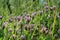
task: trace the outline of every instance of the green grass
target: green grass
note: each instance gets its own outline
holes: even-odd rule
[[[21,35],[25,35],[25,38],[23,39],[28,40],[60,40],[60,32],[57,31],[60,29],[60,15],[58,19],[55,17],[59,14],[60,10],[60,7],[59,9],[60,5],[60,0],[50,0],[52,1],[46,0],[33,0],[35,1],[31,0],[9,0],[9,3],[8,0],[0,0],[0,16],[3,16],[1,20],[0,18],[0,40],[22,40]],[[28,22],[27,23],[24,17],[26,16],[23,17],[23,15],[26,13],[30,18],[30,21]],[[15,20],[15,17],[20,15],[22,17],[19,21]],[[2,27],[4,21],[8,23],[7,24],[4,29],[2,29],[3,25]],[[43,2],[46,2],[48,7],[47,10],[45,7],[47,6],[43,4],[45,3]],[[54,10],[53,8],[51,12],[51,6],[56,6]],[[42,32],[41,33],[42,28],[43,27],[47,28],[47,30],[44,30],[44,28]],[[9,22],[9,18],[13,18],[12,21],[13,22]],[[33,14],[36,13],[34,16],[34,18],[31,17],[32,12]],[[33,28],[31,28],[32,26],[29,24],[34,24]],[[25,27],[25,26],[28,25],[27,29],[27,31]],[[10,29],[11,27],[11,32],[9,31]],[[57,34],[57,37],[54,35]],[[28,27],[30,27],[30,29],[29,31],[29,28]],[[50,16],[51,17],[48,16],[49,14]],[[48,10],[47,12],[45,11]],[[35,38],[37,39],[32,39]],[[21,30],[22,28],[22,32]],[[32,29],[32,33],[31,31]],[[40,13],[41,12],[43,13]],[[41,26],[42,25],[44,26]]]

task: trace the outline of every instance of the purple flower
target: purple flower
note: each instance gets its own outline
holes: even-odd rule
[[[25,40],[25,38],[26,40],[25,35],[21,35],[21,40]]]
[[[44,7],[46,12],[48,12],[48,6],[46,6]]]
[[[15,20],[20,21],[21,17],[22,16],[16,16]]]
[[[3,22],[2,25],[2,29],[3,29],[7,26],[7,22]]]
[[[47,34],[48,33],[48,29],[43,25],[41,25],[41,33]]]
[[[54,39],[57,39],[58,38],[58,34],[54,34]]]
[[[31,21],[30,20],[30,16],[25,16],[26,23],[27,22]]]
[[[43,7],[46,9],[48,9],[48,6]]]
[[[27,30],[29,30],[34,28],[34,24],[31,24],[27,25],[26,23],[25,28]]]

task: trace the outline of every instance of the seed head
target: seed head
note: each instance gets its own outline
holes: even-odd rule
[[[8,32],[12,32],[12,28],[10,28],[9,27]]]
[[[54,34],[54,39],[57,39],[58,38],[58,34]]]
[[[21,40],[25,40],[25,35],[21,35]]]
[[[30,28],[33,28],[34,26],[34,24],[29,24]]]
[[[41,29],[41,33],[47,34],[48,33],[48,29],[44,26],[42,24]]]
[[[2,29],[3,29],[7,26],[7,22],[3,22],[2,25]]]
[[[30,26],[29,25],[25,25],[25,29],[28,30],[30,30]]]
[[[47,18],[48,20],[50,17],[50,15],[48,15]]]
[[[14,39],[16,38],[16,35],[14,34],[10,37]]]
[[[58,33],[60,33],[60,29],[58,29]]]
[[[2,16],[0,16],[0,19],[2,19]]]
[[[34,19],[34,17],[36,14],[36,12],[35,12],[31,14],[32,19]]]
[[[56,9],[56,6],[51,6],[50,9],[52,11]]]
[[[13,18],[9,18],[9,22],[12,22],[13,20]]]
[[[43,11],[44,10],[40,11],[40,10],[37,12],[39,16],[42,15]]]
[[[47,6],[48,5],[47,2],[44,2],[44,6]]]
[[[33,38],[32,40],[37,40],[37,35],[35,34],[34,33]]]
[[[58,19],[60,18],[60,13],[55,17]]]

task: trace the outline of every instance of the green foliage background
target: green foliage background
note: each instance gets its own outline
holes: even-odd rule
[[[0,15],[3,16],[3,19],[2,20],[0,19],[0,40],[14,40],[14,39],[10,39],[10,37],[11,35],[15,34],[14,31],[12,33],[10,33],[7,31],[10,26],[14,30],[14,27],[13,27],[14,25],[13,24],[16,23],[17,24],[17,22],[14,21],[12,23],[10,23],[7,25],[7,28],[4,29],[4,30],[1,29],[2,28],[2,22],[7,21],[8,22],[9,21],[9,16],[14,17],[14,16],[23,15],[24,14],[24,12],[27,12],[27,14],[31,14],[31,13],[36,12],[37,9],[39,10],[42,11],[42,10],[45,10],[43,11],[42,16],[39,16],[37,15],[35,16],[34,20],[32,20],[28,24],[31,24],[33,22],[34,24],[36,24],[36,25],[44,24],[50,30],[50,28],[52,26],[52,35],[49,35],[49,34],[45,35],[40,33],[40,30],[38,30],[39,32],[37,32],[37,33],[39,36],[37,37],[37,40],[54,40],[54,34],[58,34],[57,31],[58,29],[60,29],[60,18],[59,19],[56,19],[56,15],[58,15],[59,12],[60,12],[60,0],[35,0],[33,1],[33,0],[9,0],[9,3],[8,0],[0,0]],[[46,10],[44,9],[44,2],[47,2],[48,4],[49,8],[51,5],[55,5],[56,6],[56,10],[53,11],[51,14],[50,8],[47,13],[45,12]],[[33,34],[35,33],[33,32],[32,35],[31,34],[28,34],[28,32],[24,30],[23,33],[21,33],[17,35],[17,38],[15,40],[19,40],[20,39],[20,36],[19,35],[25,34],[27,37],[26,37],[26,40],[31,40],[33,37],[32,38]],[[50,19],[47,19],[47,15],[51,15],[51,18]],[[59,36],[57,40],[60,40],[60,33]],[[24,24],[25,22],[23,22],[23,20],[20,21]],[[8,5],[10,5],[10,9],[8,8]],[[7,1],[9,4],[7,4]],[[12,11],[12,13],[9,12]],[[19,26],[16,27],[19,28]],[[12,9],[10,10],[10,9]],[[36,27],[35,27],[36,28]],[[31,37],[30,36],[31,36]]]

